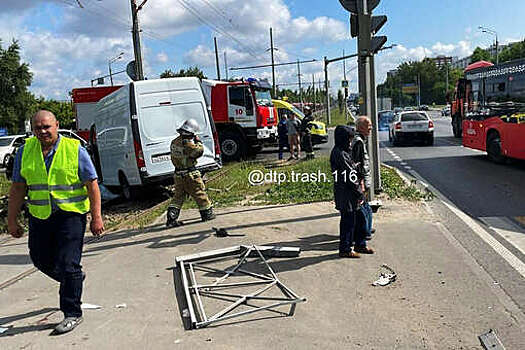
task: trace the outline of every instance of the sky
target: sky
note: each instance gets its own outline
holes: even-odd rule
[[[273,28],[276,63],[294,62],[298,60],[318,60],[301,64],[301,81],[306,85],[324,80],[322,57],[335,58],[356,52],[356,39],[349,36],[349,14],[337,0],[147,0],[139,13],[145,77],[154,79],[167,69],[174,71],[196,65],[210,78],[217,78],[213,37],[217,37],[221,74],[225,78],[225,51],[229,68],[271,64],[269,27]],[[125,70],[127,63],[134,59],[131,31],[131,11],[130,0],[2,0],[0,11],[0,38],[2,47],[6,48],[15,39],[21,46],[22,61],[29,64],[34,79],[29,89],[36,95],[65,101],[72,88],[91,86],[91,80],[108,74],[108,61],[123,53],[122,57],[111,64],[113,73]],[[394,48],[380,52],[376,57],[376,83],[384,82],[387,72],[404,62],[442,55],[466,57],[478,46],[485,48],[494,42],[495,37],[477,29],[481,25],[496,31],[501,44],[525,39],[525,27],[520,25],[525,8],[525,0],[506,0],[504,6],[494,0],[381,0],[373,14],[388,16],[388,21],[378,34],[388,36],[387,45],[397,44]],[[297,65],[276,67],[276,82],[280,88],[297,88],[298,77]],[[247,70],[228,70],[228,77],[251,77],[271,79],[271,68]],[[329,65],[329,79],[333,93],[340,86],[344,75],[342,61]],[[345,63],[351,93],[357,90],[356,59],[348,59]],[[124,72],[114,76],[114,84],[125,84],[131,81]],[[145,0],[137,0],[138,5]]]

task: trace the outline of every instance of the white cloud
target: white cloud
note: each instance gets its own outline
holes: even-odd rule
[[[157,60],[162,63],[164,63],[168,62],[169,58],[167,54],[163,52],[162,52],[158,54],[157,55]]]

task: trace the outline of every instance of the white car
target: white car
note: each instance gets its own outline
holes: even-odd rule
[[[428,145],[433,145],[434,141],[434,123],[425,111],[405,111],[396,114],[389,127],[389,139],[395,147],[402,143],[400,142],[415,141],[421,141]]]
[[[10,156],[14,149],[24,143],[25,135],[12,135],[10,136],[4,136],[0,137],[0,165],[5,167]]]

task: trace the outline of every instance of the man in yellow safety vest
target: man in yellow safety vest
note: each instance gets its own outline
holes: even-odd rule
[[[23,236],[23,230],[17,219],[27,190],[29,215],[29,236],[28,243],[30,255],[34,265],[42,272],[60,283],[60,308],[64,315],[64,320],[56,326],[54,333],[61,334],[71,331],[82,321],[81,298],[83,281],[85,277],[80,264],[88,210],[91,212],[91,232],[96,236],[102,235],[104,228],[101,212],[101,202],[96,171],[86,150],[80,145],[79,141],[58,135],[59,124],[52,112],[41,110],[36,113],[32,120],[34,137],[28,138],[16,155],[13,170],[12,184],[9,195],[8,218],[8,231],[14,238]]]

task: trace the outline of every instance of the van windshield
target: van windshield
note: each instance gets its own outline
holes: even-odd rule
[[[261,106],[271,107],[273,106],[272,99],[270,94],[270,90],[264,89],[255,89],[255,93],[257,104]]]
[[[198,134],[208,134],[209,125],[206,121],[207,116],[207,112],[203,105],[199,102],[193,102],[191,103],[177,104],[143,107],[141,113],[141,122],[145,135],[150,139],[160,139],[168,137],[174,138],[177,133],[177,129],[182,125],[185,120],[192,118],[196,120],[200,127]]]
[[[13,140],[15,138],[13,137],[4,137],[0,138],[0,147],[7,146],[9,146]]]

